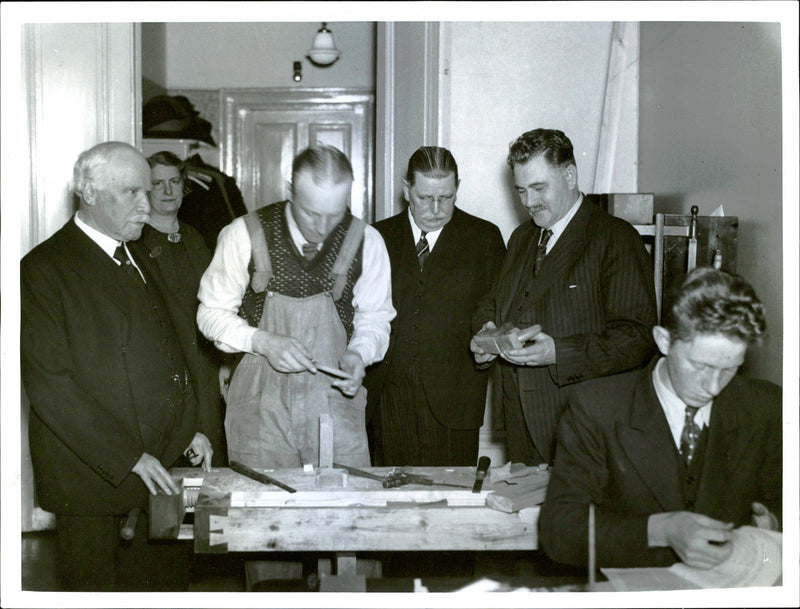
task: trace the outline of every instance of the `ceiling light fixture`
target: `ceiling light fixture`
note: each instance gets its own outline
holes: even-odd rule
[[[327,27],[327,23],[322,21],[322,26],[315,36],[312,47],[307,53],[307,57],[315,64],[321,66],[328,66],[335,62],[339,57],[341,53],[336,49],[332,33]]]

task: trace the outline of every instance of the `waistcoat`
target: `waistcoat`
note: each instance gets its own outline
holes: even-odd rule
[[[268,291],[296,298],[303,298],[326,292],[332,292],[335,281],[333,267],[353,218],[349,211],[325,240],[321,249],[313,260],[308,261],[296,249],[291,239],[285,215],[285,207],[289,202],[285,201],[262,207],[256,212],[265,234],[273,274],[267,286]],[[354,312],[353,301],[353,289],[362,271],[363,241],[347,271],[347,277],[342,295],[335,303],[338,314],[346,331],[348,340],[352,337]],[[251,326],[258,326],[263,311],[264,293],[255,293],[249,281],[241,303],[239,315],[245,318]],[[256,269],[252,256],[248,268],[251,279]]]

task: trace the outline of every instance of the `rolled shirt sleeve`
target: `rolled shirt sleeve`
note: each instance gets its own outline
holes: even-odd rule
[[[355,310],[354,317],[354,331],[347,348],[358,353],[366,366],[383,359],[388,348],[390,332],[390,323],[396,315],[391,298],[391,270],[389,257],[383,239],[376,229],[370,226],[366,226],[364,235],[362,273],[354,287],[353,305]]]

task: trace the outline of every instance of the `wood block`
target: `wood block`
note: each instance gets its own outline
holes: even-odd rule
[[[251,591],[255,585],[262,581],[271,580],[298,579],[302,579],[303,570],[303,566],[302,562],[294,562],[265,560],[267,561],[245,561],[246,586],[246,590]]]
[[[541,473],[514,479],[515,485],[508,485],[496,489],[486,497],[486,506],[507,513],[517,512],[521,509],[535,506],[541,504],[545,498],[549,475],[546,471]]]
[[[353,574],[354,575],[346,575],[324,576],[320,578],[320,592],[366,592],[366,576]]]
[[[156,495],[150,495],[148,513],[149,529],[148,534],[151,539],[177,539],[185,515],[183,478],[175,481],[179,488],[179,493],[172,495],[165,494],[160,492]]]
[[[330,414],[321,414],[319,424],[320,424],[319,459],[319,464],[320,468],[331,468],[333,463],[333,435],[332,420]]]

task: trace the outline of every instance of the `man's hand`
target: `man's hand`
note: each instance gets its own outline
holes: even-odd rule
[[[751,505],[751,521],[752,525],[758,528],[775,531],[779,530],[779,522],[777,516],[771,512],[769,510],[766,506],[759,502],[753,502]]]
[[[474,358],[477,364],[484,364],[494,360],[498,355],[485,352],[477,343],[473,338],[470,342],[470,348],[474,355]],[[482,326],[481,330],[490,329],[495,329],[496,325],[492,321],[488,321]]]
[[[359,354],[354,351],[348,350],[343,355],[340,360],[339,364],[342,371],[350,375],[351,379],[338,379],[333,382],[332,386],[339,388],[342,393],[349,397],[353,397],[361,386],[365,375],[365,365]]]
[[[189,446],[184,452],[184,456],[196,467],[202,462],[204,471],[211,472],[211,462],[214,451],[210,442],[204,434],[197,432],[191,442]]]
[[[733,524],[722,522],[701,514],[681,511],[650,515],[648,522],[648,541],[651,546],[669,545],[676,552],[683,562],[689,566],[708,569],[718,565],[730,556],[732,549],[731,541]]]
[[[167,494],[177,494],[179,490],[168,472],[163,466],[158,459],[147,453],[143,453],[139,460],[133,468],[132,471],[140,477],[152,495],[156,495],[159,489]]]
[[[544,366],[556,363],[556,354],[555,345],[552,337],[542,332],[540,325],[536,324],[528,328],[519,331],[518,338],[525,346],[520,349],[513,349],[501,354],[503,358],[512,363],[521,366]]]
[[[291,337],[270,332],[259,330],[253,335],[252,342],[253,351],[264,356],[276,371],[286,373],[294,373],[308,370],[314,373],[318,372],[309,353],[301,343]]]

